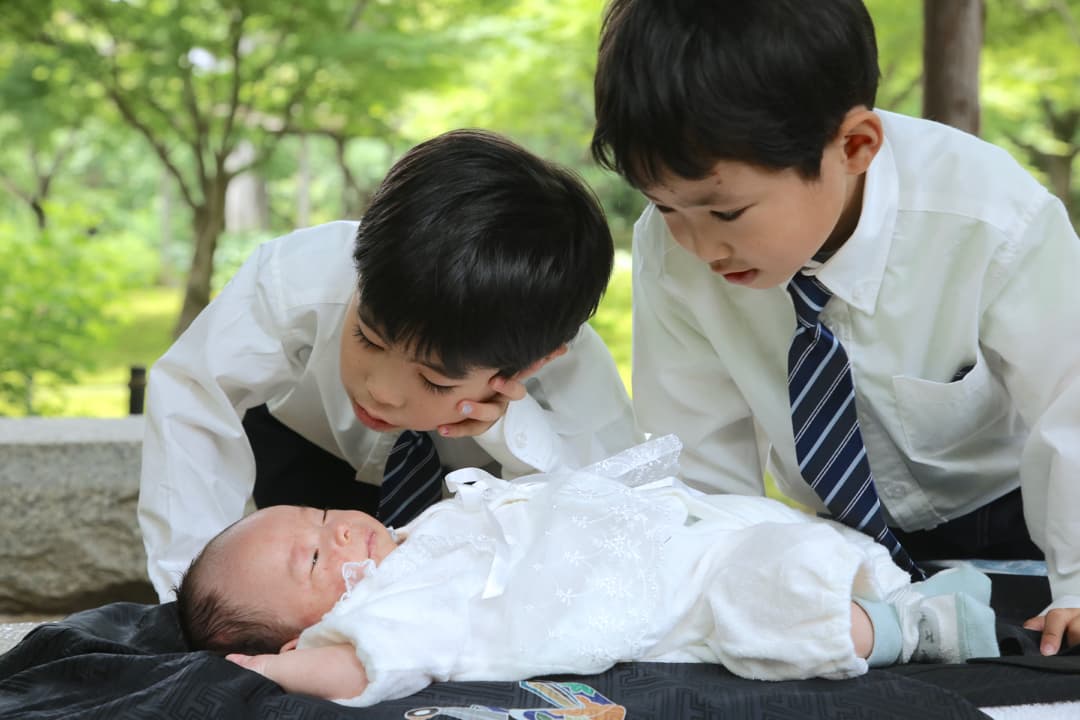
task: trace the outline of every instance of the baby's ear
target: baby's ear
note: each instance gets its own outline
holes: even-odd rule
[[[294,650],[298,643],[298,637],[290,640],[283,645],[279,650],[279,654]]]

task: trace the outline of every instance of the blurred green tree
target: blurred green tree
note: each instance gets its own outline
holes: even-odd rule
[[[364,0],[322,0],[300,3],[283,0],[96,0],[14,0],[5,4],[3,20],[24,45],[55,53],[55,66],[69,69],[74,85],[97,85],[123,121],[139,133],[175,181],[179,194],[191,212],[194,248],[176,334],[182,332],[209,300],[215,253],[224,226],[225,194],[234,177],[265,163],[284,136],[294,132],[328,130],[344,135],[357,131],[357,117],[378,121],[409,90],[436,85],[467,52],[468,39],[458,26],[463,18],[500,7],[498,0],[401,0],[393,3]]]
[[[1080,0],[987,0],[987,42],[983,59],[984,136],[1009,148],[1036,171],[1066,206],[1075,224],[1080,225],[1080,183],[1076,178],[1076,160],[1080,152]]]
[[[43,228],[20,228],[8,221],[0,221],[0,308],[0,336],[4,341],[0,362],[0,403],[26,415],[49,411],[34,394],[38,387],[75,382],[75,372],[94,366],[95,349],[108,334],[110,319],[105,310],[124,282],[133,265],[120,246],[98,242],[93,229],[101,222],[97,214],[73,205],[59,206],[44,201],[41,209],[53,219]]]

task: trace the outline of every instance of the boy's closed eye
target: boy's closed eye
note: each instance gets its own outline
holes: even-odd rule
[[[446,385],[437,383],[428,378],[422,373],[419,374],[424,383],[426,389],[438,395],[444,395],[452,392],[459,386],[453,385]]]
[[[382,347],[371,340],[358,323],[354,328],[353,334],[360,342],[364,346],[370,349],[383,349]]]
[[[732,222],[738,219],[750,206],[748,206],[732,211],[711,211],[711,214],[714,218],[723,222]]]

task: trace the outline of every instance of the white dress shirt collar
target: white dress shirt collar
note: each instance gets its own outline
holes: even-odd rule
[[[874,313],[892,243],[898,205],[898,190],[897,169],[890,144],[887,137],[866,173],[859,222],[851,237],[824,263],[807,264],[808,274],[816,274],[834,295],[850,305],[869,315]]]

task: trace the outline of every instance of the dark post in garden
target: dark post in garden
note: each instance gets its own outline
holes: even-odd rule
[[[128,386],[130,391],[129,402],[129,415],[141,415],[143,412],[146,383],[146,367],[137,365],[130,368],[130,378]]]

